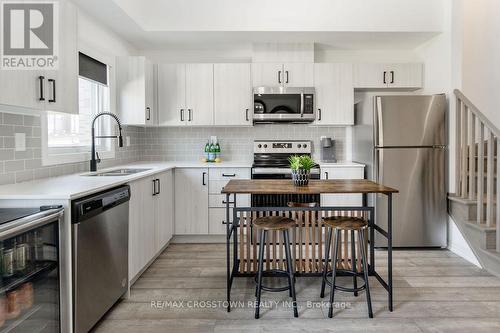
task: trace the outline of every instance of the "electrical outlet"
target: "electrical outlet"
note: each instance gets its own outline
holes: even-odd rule
[[[129,147],[130,145],[130,136],[126,136],[126,146]]]
[[[15,133],[15,151],[26,151],[26,134],[24,133]]]

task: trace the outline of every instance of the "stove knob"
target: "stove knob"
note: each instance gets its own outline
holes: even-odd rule
[[[262,148],[262,145],[260,144],[258,144],[258,148]]]
[[[300,148],[303,146],[300,144],[298,144],[297,147]]]
[[[303,148],[307,148],[307,144],[305,144],[304,143]]]
[[[267,148],[267,144],[264,144],[264,148]]]

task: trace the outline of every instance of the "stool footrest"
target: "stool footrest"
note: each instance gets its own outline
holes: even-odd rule
[[[349,288],[336,285],[334,290],[339,290],[345,292],[350,292],[352,293],[362,291],[366,289],[366,283],[364,283],[364,284],[356,288]],[[364,281],[364,276],[362,272],[360,273],[342,269],[337,269],[336,271],[337,273],[341,273],[347,275],[359,277]],[[326,284],[331,287],[333,282],[329,281],[328,276],[332,276],[333,271],[328,271],[327,273],[327,277],[325,280]]]
[[[265,270],[262,272],[262,276],[265,277],[281,277],[288,278],[288,272],[284,270],[274,269],[270,270]],[[270,287],[263,285],[262,284],[261,289],[270,292],[281,292],[285,291],[290,290],[290,286],[278,287]],[[257,274],[254,279],[257,284]]]

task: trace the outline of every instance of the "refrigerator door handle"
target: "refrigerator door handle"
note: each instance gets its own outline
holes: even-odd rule
[[[383,184],[383,154],[384,150],[382,149],[376,149],[375,152],[375,156],[376,176],[376,180],[374,180],[378,183]]]
[[[375,118],[376,116],[375,123],[375,145],[378,146],[384,146],[384,141],[383,124],[382,103],[382,98],[380,97],[375,97]]]

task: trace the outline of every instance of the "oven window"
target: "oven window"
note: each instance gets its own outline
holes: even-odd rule
[[[53,223],[0,241],[0,269],[1,273],[0,294],[0,332],[36,332],[53,333],[60,332],[60,313],[59,304],[60,300],[59,277],[59,245],[58,222]]]
[[[266,114],[299,114],[300,112],[301,99],[300,94],[268,94],[262,95],[254,94],[254,100],[255,104],[260,104],[264,107],[256,108],[255,113]]]

